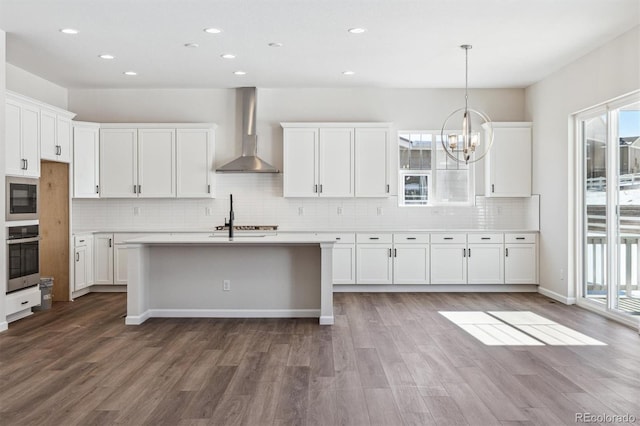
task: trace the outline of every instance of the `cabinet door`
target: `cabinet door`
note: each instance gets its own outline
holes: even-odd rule
[[[137,197],[137,129],[100,129],[100,196],[107,198],[128,198]]]
[[[468,284],[504,284],[503,244],[469,244],[467,255]]]
[[[431,244],[430,266],[431,272],[431,284],[467,284],[466,249],[466,244]]]
[[[384,244],[357,244],[357,284],[392,284],[393,280],[392,267],[391,246]]]
[[[73,162],[74,198],[99,198],[99,129],[96,127],[87,127],[75,126],[73,130],[74,137],[73,146]]]
[[[352,197],[354,193],[354,130],[351,128],[323,128],[319,130],[319,151],[318,180],[319,184],[318,191],[320,197]]]
[[[127,245],[121,244],[116,244],[114,250],[114,284],[127,285],[128,268],[127,257],[128,250]]]
[[[505,284],[537,284],[537,252],[535,244],[505,244]]]
[[[318,174],[318,129],[300,128],[293,128],[289,129],[284,129],[283,148],[283,197],[313,197],[317,196]]]
[[[176,150],[174,129],[139,129],[138,134],[138,193],[139,197],[151,198],[174,198],[176,194],[176,179],[175,154]]]
[[[335,244],[333,251],[333,285],[348,284],[355,284],[355,267],[356,263],[355,244]]]
[[[40,140],[41,158],[48,160],[57,161],[57,138],[56,121],[57,117],[55,113],[44,109],[40,111]]]
[[[71,145],[72,131],[71,120],[63,117],[57,117],[57,122],[56,126],[57,130],[57,148],[58,150],[57,161],[67,163],[69,163],[71,159]]]
[[[430,279],[429,274],[429,246],[422,244],[395,244],[394,249],[393,258],[394,262],[393,267],[393,284],[429,284]]]
[[[24,176],[35,177],[40,177],[40,150],[39,127],[39,109],[34,107],[26,106],[22,106],[21,123],[22,147],[22,157],[25,161],[26,169],[23,174]]]
[[[19,176],[24,174],[21,147],[22,142],[21,131],[21,109],[20,105],[11,101],[7,100],[6,105],[6,120],[5,141],[6,145],[5,150],[6,157],[5,159],[6,175],[17,175]]]
[[[209,198],[213,197],[213,184],[212,180],[213,160],[213,147],[212,132],[207,129],[177,129],[176,152],[176,157],[177,165],[176,169],[177,195],[178,198]]]
[[[113,264],[113,234],[96,234],[94,237],[94,284],[109,285],[114,283],[113,278],[114,265]]]
[[[93,255],[94,247],[94,240],[93,235],[86,237],[87,240],[85,262],[86,266],[85,271],[86,271],[85,275],[87,287],[94,284],[94,259]]]
[[[485,168],[485,180],[487,184],[485,190],[487,196],[500,197],[531,197],[531,127],[512,127],[500,128],[498,124],[494,122],[494,142],[486,161]]]
[[[356,128],[355,133],[355,193],[356,197],[387,197],[389,193],[388,168],[388,140],[389,130],[386,128]]]
[[[86,287],[87,287],[87,247],[85,246],[75,248],[74,281],[74,290],[77,291]]]

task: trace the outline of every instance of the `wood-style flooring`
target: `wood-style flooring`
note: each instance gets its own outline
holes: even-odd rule
[[[10,324],[9,330],[0,334],[0,425],[211,425],[544,425],[576,424],[576,413],[636,416],[635,424],[640,424],[640,337],[636,331],[579,308],[555,303],[539,294],[335,294],[336,325],[319,327],[316,319],[151,319],[140,326],[125,326],[126,294],[89,294],[71,302],[57,302],[52,309]],[[609,346],[486,346],[439,314],[439,310],[529,310],[604,342]]]

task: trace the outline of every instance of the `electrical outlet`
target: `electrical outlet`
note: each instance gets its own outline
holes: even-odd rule
[[[139,216],[140,212],[140,207],[135,207],[134,206],[133,211],[134,216]]]
[[[337,215],[342,215],[343,213],[343,208],[341,207],[337,207]]]
[[[383,214],[383,208],[381,207],[377,207],[377,214],[378,216],[382,216]]]
[[[298,214],[299,216],[303,216],[304,214],[304,207],[299,207],[298,210]]]
[[[207,216],[211,216],[212,212],[212,209],[210,207],[206,207],[205,210],[205,215]]]
[[[223,280],[223,291],[230,291],[230,287],[231,283],[230,280]]]

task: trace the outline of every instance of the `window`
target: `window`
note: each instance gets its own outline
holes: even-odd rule
[[[400,131],[398,143],[399,149],[399,205],[403,206],[448,205],[468,205],[473,202],[474,192],[473,169],[472,164],[467,165],[456,161],[448,157],[442,146],[440,131]],[[461,154],[455,151],[456,156]]]

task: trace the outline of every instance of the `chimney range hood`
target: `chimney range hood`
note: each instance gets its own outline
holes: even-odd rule
[[[241,173],[279,173],[278,169],[258,157],[257,152],[256,117],[257,102],[256,87],[244,87],[236,89],[241,93],[242,103],[242,155],[238,158],[218,168],[216,172]]]

